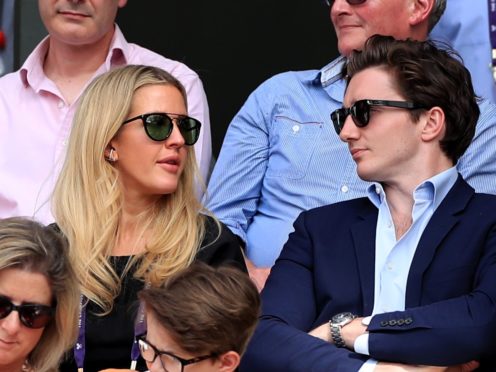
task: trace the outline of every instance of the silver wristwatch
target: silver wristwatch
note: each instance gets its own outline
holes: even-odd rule
[[[334,315],[329,322],[330,328],[331,338],[335,346],[341,348],[346,346],[341,336],[341,328],[350,322],[357,317],[357,316],[349,312],[345,312]]]

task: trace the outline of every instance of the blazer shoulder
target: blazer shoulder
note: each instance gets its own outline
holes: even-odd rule
[[[468,205],[468,209],[470,210],[482,212],[488,211],[494,214],[496,220],[496,213],[493,212],[496,208],[496,195],[481,193],[474,193]]]

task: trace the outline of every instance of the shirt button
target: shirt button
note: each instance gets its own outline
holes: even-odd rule
[[[64,107],[65,105],[63,101],[61,99],[58,103],[58,108],[60,108],[60,109]]]
[[[347,193],[349,191],[349,187],[347,185],[343,185],[341,188],[341,190],[343,193]]]
[[[375,189],[376,194],[380,194],[380,190],[381,191],[379,186],[376,186]]]
[[[299,132],[300,128],[300,127],[299,125],[295,125],[292,127],[293,133],[297,134],[295,133]]]
[[[393,225],[392,221],[389,221],[387,225],[388,228],[392,228],[393,226]]]
[[[390,261],[388,264],[387,262],[387,268],[389,271],[393,270],[394,266]]]

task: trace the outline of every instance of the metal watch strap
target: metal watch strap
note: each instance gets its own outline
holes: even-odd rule
[[[346,346],[341,336],[341,326],[339,325],[333,324],[332,321],[329,321],[330,328],[331,334],[331,338],[333,342],[336,347],[342,348]]]
[[[342,327],[346,325],[358,316],[349,312],[345,312],[334,315],[329,322],[331,339],[336,347],[342,348],[346,347],[345,343],[341,336],[341,331]]]

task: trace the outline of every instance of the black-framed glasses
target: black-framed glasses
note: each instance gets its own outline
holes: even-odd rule
[[[353,5],[357,5],[362,4],[366,2],[366,0],[346,0],[348,4]],[[330,7],[332,6],[335,1],[336,0],[324,0],[325,4]]]
[[[138,338],[139,347],[141,355],[145,361],[149,363],[153,363],[158,356],[162,366],[163,370],[167,372],[183,372],[185,366],[199,362],[217,356],[214,354],[210,354],[196,357],[189,359],[185,359],[178,356],[170,352],[158,350],[156,347],[146,340],[145,335],[143,335]]]
[[[21,322],[25,326],[29,328],[41,328],[47,325],[53,317],[55,308],[50,306],[38,304],[26,304],[16,305],[11,302],[10,299],[4,296],[0,296],[0,320],[5,318],[13,311],[17,311]]]
[[[176,122],[181,134],[184,138],[185,144],[190,146],[195,144],[199,138],[201,123],[196,119],[183,115],[168,113],[147,113],[128,119],[121,124],[123,125],[138,119],[141,119],[143,123],[145,131],[149,138],[155,141],[163,141],[170,137],[173,130],[173,123]]]
[[[363,128],[368,125],[370,118],[370,108],[373,106],[381,106],[398,108],[410,110],[425,108],[412,102],[402,101],[380,100],[375,100],[366,99],[357,101],[351,106],[348,108],[340,108],[331,113],[331,119],[337,134],[339,135],[344,126],[347,116],[351,114],[353,121],[357,127]]]

